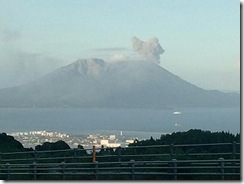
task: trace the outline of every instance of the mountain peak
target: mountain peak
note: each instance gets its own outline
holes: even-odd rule
[[[82,75],[87,74],[85,75],[92,76],[97,76],[106,70],[107,66],[106,62],[104,60],[95,58],[92,58],[88,59],[80,59],[66,66],[67,69],[70,69],[75,71]]]

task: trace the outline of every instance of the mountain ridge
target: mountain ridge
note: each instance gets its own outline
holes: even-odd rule
[[[205,90],[190,83],[173,74],[156,64],[149,61],[132,61],[110,62],[95,58],[89,59],[80,59],[68,65],[61,67],[46,75],[40,79],[21,86],[3,89],[0,90],[0,96],[1,100],[0,107],[50,107],[99,108],[162,108],[185,107],[220,107],[237,106],[239,102],[239,96],[235,94],[229,94],[216,91]]]

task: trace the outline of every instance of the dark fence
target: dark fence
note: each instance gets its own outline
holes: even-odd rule
[[[145,146],[109,148],[78,149],[43,151],[20,152],[8,153],[0,153],[0,179],[7,180],[48,180],[52,179],[57,180],[130,180],[209,180],[240,180],[240,143],[231,143],[201,144],[175,145],[161,145]]]

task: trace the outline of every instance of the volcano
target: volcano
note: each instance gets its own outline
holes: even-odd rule
[[[80,59],[68,65],[61,67],[41,78],[32,82],[19,86],[8,88],[0,89],[0,107],[19,107],[30,108],[34,107],[47,108],[53,107],[60,108],[163,108],[196,107],[231,107],[240,105],[240,95],[235,93],[225,93],[213,90],[205,90],[190,83],[171,73],[153,62],[147,61],[134,61],[106,62],[100,59],[93,58],[91,59]]]

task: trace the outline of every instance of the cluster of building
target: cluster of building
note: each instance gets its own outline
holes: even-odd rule
[[[93,145],[97,147],[103,146],[106,147],[116,147],[123,146],[121,147],[129,146],[127,145],[134,142],[134,138],[131,138],[120,135],[117,135],[117,136],[113,134],[114,135],[102,135],[98,134],[96,135],[89,135],[84,139],[89,141],[89,144],[87,145],[83,145],[86,147],[91,147],[89,146]]]
[[[64,141],[72,148],[77,148],[81,144],[84,148],[89,149],[93,147],[91,146],[102,147],[100,146],[107,147],[118,147],[120,146],[125,147],[129,145],[127,144],[133,143],[136,138],[126,137],[122,135],[122,131],[119,136],[114,134],[110,135],[99,134],[81,135],[69,135],[65,133],[61,133],[48,131],[32,131],[28,132],[19,132],[8,134],[12,136],[17,140],[22,143],[23,146],[27,148],[35,148],[35,146],[43,144],[45,142],[55,142],[59,140],[63,140]]]
[[[33,148],[37,145],[43,144],[45,142],[55,142],[59,140],[65,140],[69,139],[70,136],[68,134],[55,132],[41,131],[31,131],[29,132],[21,132],[11,133],[10,135],[14,137],[14,138],[20,142],[21,142],[24,147],[28,148],[32,147]]]

